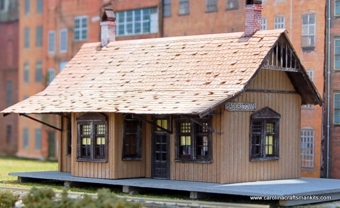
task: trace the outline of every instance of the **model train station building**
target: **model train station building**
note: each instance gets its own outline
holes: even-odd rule
[[[61,126],[57,127],[61,132],[59,143],[59,172],[70,172],[72,176],[113,179],[145,177],[150,178],[221,183],[229,183],[281,179],[300,178],[300,168],[301,104],[322,105],[322,100],[314,85],[310,80],[291,43],[285,30],[273,30],[257,31],[261,14],[261,6],[257,4],[246,5],[246,32],[120,41],[115,41],[115,30],[116,24],[113,11],[108,9],[103,15],[101,24],[102,30],[102,42],[84,44],[81,49],[46,89],[39,93],[3,110],[4,115],[16,113],[30,117],[29,114],[60,114]]]

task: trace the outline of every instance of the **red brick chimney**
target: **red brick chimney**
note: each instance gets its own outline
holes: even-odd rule
[[[101,46],[103,47],[110,43],[111,42],[115,41],[116,31],[116,20],[115,15],[112,9],[106,7],[102,16],[100,24],[101,26]]]
[[[261,25],[262,9],[263,9],[261,0],[246,0],[245,11],[245,32],[244,36],[248,37],[252,36],[255,32],[261,29]]]

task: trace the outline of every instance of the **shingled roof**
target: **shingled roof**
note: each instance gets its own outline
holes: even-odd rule
[[[100,43],[92,43],[84,44],[80,50],[64,69],[45,90],[2,111],[2,113],[50,113],[73,112],[110,112],[144,114],[201,114],[218,106],[244,91],[247,85],[261,67],[266,56],[281,36],[286,36],[284,30],[267,30],[257,32],[251,37],[244,38],[242,33],[213,34],[194,36],[118,41],[112,42],[104,47],[100,47]],[[312,104],[321,104],[321,99],[312,83],[305,96],[311,98],[306,100],[313,100]],[[310,82],[308,78],[304,82]]]

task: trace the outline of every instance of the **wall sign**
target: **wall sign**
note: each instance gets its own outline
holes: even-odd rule
[[[227,102],[225,105],[225,110],[230,111],[252,111],[256,110],[256,103],[248,103],[232,102]]]

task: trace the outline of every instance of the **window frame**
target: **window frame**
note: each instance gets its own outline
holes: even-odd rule
[[[339,15],[340,17],[340,0],[335,0],[334,3],[334,16],[338,17]],[[338,13],[337,11],[338,8]]]
[[[275,16],[274,23],[274,29],[284,29],[285,27],[285,16],[281,15],[277,15],[279,16]]]
[[[67,46],[68,46],[67,42],[68,44],[68,32],[67,28],[63,28],[65,29],[61,29],[60,32],[60,53],[66,53],[68,49]]]
[[[301,46],[303,50],[314,50],[316,46],[316,14],[314,13],[305,13],[307,14],[303,14],[301,18],[302,19],[301,26]],[[304,41],[305,43],[304,39],[306,39],[307,37],[308,42],[313,42],[311,43],[305,44]],[[308,23],[304,24],[304,20],[305,16],[307,18],[307,22]],[[310,23],[311,20],[315,21],[313,22],[315,23]],[[314,28],[314,30],[310,29],[313,28]]]
[[[280,138],[279,134],[280,128],[280,121],[281,115],[269,107],[265,107],[253,113],[250,118],[250,132],[249,130],[250,138],[250,151],[249,153],[250,161],[257,161],[278,160],[279,158],[279,144]],[[266,143],[267,136],[274,136],[270,145]],[[267,132],[268,125],[267,127],[268,122],[273,124],[272,129],[273,132]],[[266,148],[272,146],[272,154],[266,154]],[[260,131],[255,131],[255,123],[260,124]],[[258,148],[258,153],[254,153],[257,146]]]
[[[56,44],[55,45],[56,40],[55,42],[56,38],[55,31],[49,31],[48,34],[48,53],[50,54],[54,54],[55,52],[55,46]]]
[[[24,48],[29,48],[30,46],[30,29],[29,27],[25,27],[24,30]]]
[[[43,81],[42,66],[42,61],[38,60],[37,62],[36,60],[35,73],[35,82],[37,83],[41,83]]]
[[[334,100],[333,98],[333,124],[336,125],[340,125],[340,92],[335,92],[333,96]],[[338,122],[336,122],[336,118],[338,118]],[[338,100],[337,102],[337,98],[338,96]]]
[[[88,20],[88,16],[78,16],[74,18],[74,41],[77,42],[86,41],[88,38],[89,25]],[[79,27],[76,27],[76,23],[77,19],[79,22]],[[86,21],[86,26],[83,26],[82,24],[85,19]],[[83,34],[84,30],[86,32],[85,35]],[[79,35],[78,39],[77,37],[77,32]]]
[[[25,15],[29,14],[30,12],[30,0],[25,0],[24,11]]]
[[[76,162],[108,162],[108,149],[109,135],[108,128],[109,128],[108,124],[108,120],[106,115],[101,113],[96,113],[90,112],[92,113],[85,113],[81,115],[76,118],[77,128],[77,153]],[[84,145],[90,147],[84,147],[88,149],[90,155],[84,155],[82,152],[82,140],[85,136],[89,136],[90,140],[86,140],[86,143],[90,141],[90,145]],[[96,133],[96,125],[104,125],[105,129],[105,134],[100,134]],[[90,135],[81,134],[82,126],[88,125],[90,130]],[[97,146],[96,144],[98,141],[95,140],[99,138],[104,138],[104,144],[105,145],[101,144],[100,151],[96,150]],[[95,155],[102,150],[102,155]],[[100,142],[103,142],[102,139]]]
[[[212,131],[210,130],[211,122],[211,117],[206,118],[175,118],[175,133],[176,131],[175,150],[176,154],[175,159],[176,162],[187,162],[208,163],[212,163]],[[190,155],[186,155],[180,154],[181,150],[182,142],[183,138],[187,143],[187,137],[190,137],[190,145],[184,145],[189,147],[188,149],[191,153]],[[190,124],[190,132],[180,132],[181,130],[181,124],[186,124],[184,123]],[[203,146],[201,148],[207,148],[205,155],[197,155],[198,146]],[[202,139],[202,144],[200,145],[198,143],[198,139],[200,136]],[[207,137],[206,142],[203,141],[203,137]],[[186,128],[186,131],[188,130],[187,125],[182,127]],[[204,143],[206,143],[207,147],[204,147]],[[201,129],[201,132],[198,131]]]
[[[163,17],[171,17],[171,0],[163,0]]]
[[[239,8],[239,2],[236,0],[226,0],[226,10],[235,10]]]
[[[262,17],[261,20],[261,30],[267,30],[268,26],[267,28],[267,18],[266,17]]]
[[[41,143],[42,135],[41,135],[42,133],[40,128],[36,128],[38,129],[35,129],[35,149],[36,149],[40,150],[41,148]]]
[[[30,70],[30,66],[29,62],[25,62],[24,65],[24,77],[23,75],[24,79],[24,83],[29,83],[30,81],[30,76],[29,78],[30,74],[29,76],[30,72],[29,74]]]
[[[43,0],[36,0],[36,12],[39,13],[43,13]]]
[[[314,167],[314,163],[315,149],[314,151],[315,145],[315,132],[313,128],[307,128],[302,128],[301,131],[301,167],[305,169],[313,169]],[[305,148],[303,147],[306,146]]]
[[[217,4],[217,0],[206,0],[206,11],[205,11],[206,13],[217,12],[218,10]]]
[[[48,70],[47,83],[48,85],[52,82],[55,77],[55,69],[53,68],[49,68]]]
[[[42,25],[40,25],[36,27],[36,41],[35,46],[38,47],[42,47],[43,41],[43,29]]]
[[[133,118],[131,114],[126,114],[124,115],[123,126],[123,142],[122,159],[125,160],[141,160],[142,158],[142,121],[137,118]],[[127,142],[128,141],[127,137],[132,135],[135,135],[134,142],[135,149],[134,150],[134,154],[127,154],[127,147],[132,144]],[[136,132],[128,132],[127,130],[127,126],[132,125],[127,123],[129,122],[134,123],[138,126],[134,127],[136,128]]]
[[[189,15],[190,11],[190,5],[189,0],[179,0],[178,15]]]
[[[340,37],[335,37],[334,40],[334,64],[333,62],[334,66],[334,70],[336,71],[340,70]]]
[[[27,149],[28,147],[29,149],[29,130],[28,128],[24,128],[23,131],[23,148]]]

